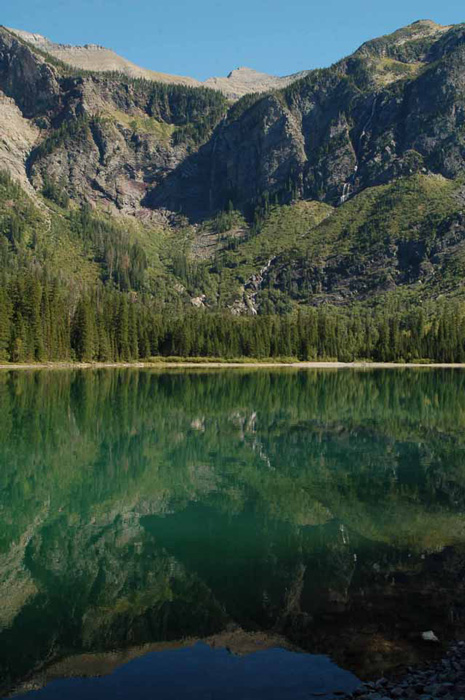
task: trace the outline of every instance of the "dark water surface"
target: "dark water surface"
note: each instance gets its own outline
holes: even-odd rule
[[[15,692],[43,700],[55,698],[212,698],[299,700],[314,693],[330,698],[335,690],[353,689],[357,677],[371,677],[421,660],[433,652],[420,635],[431,628],[444,642],[465,632],[465,372],[458,370],[241,370],[177,371],[128,370],[0,372],[0,696]]]

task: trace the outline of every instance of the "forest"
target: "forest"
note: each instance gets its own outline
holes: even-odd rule
[[[294,358],[300,360],[336,360],[343,361],[366,360],[388,362],[414,361],[465,362],[465,303],[451,301],[438,304],[432,317],[419,308],[388,313],[385,309],[358,308],[340,309],[331,306],[305,307],[286,315],[237,316],[228,311],[212,312],[202,309],[163,313],[151,297],[118,290],[101,284],[78,293],[40,272],[29,269],[21,269],[0,283],[0,361],[5,362],[82,361],[125,362],[160,356],[168,357],[267,358]]]
[[[0,173],[0,322],[0,362],[37,363],[48,361],[127,362],[158,357],[243,359],[270,359],[408,362],[414,361],[465,362],[465,301],[441,294],[423,304],[420,297],[399,296],[393,304],[384,296],[372,302],[338,306],[309,293],[292,304],[290,289],[280,294],[287,304],[266,303],[271,290],[263,290],[257,315],[235,315],[232,311],[236,293],[235,278],[248,278],[260,260],[268,258],[276,247],[295,246],[303,232],[328,214],[324,205],[312,203],[293,207],[278,207],[258,213],[258,228],[247,233],[239,251],[229,246],[210,263],[192,264],[178,242],[165,252],[162,264],[143,244],[111,219],[96,216],[87,205],[67,209],[64,190],[52,178],[44,181],[44,193],[56,208],[48,232],[44,217],[7,174]],[[220,233],[245,224],[236,212],[228,210],[219,214],[213,228]],[[205,290],[210,294],[204,308],[193,308],[188,299]],[[179,282],[187,291],[187,298],[176,297],[175,290]],[[218,289],[213,286],[211,270],[217,266]],[[323,221],[322,235],[326,241],[331,237]],[[378,228],[386,230],[389,224],[383,219]],[[220,299],[216,306],[211,303],[219,293]],[[454,285],[462,274],[457,270]]]

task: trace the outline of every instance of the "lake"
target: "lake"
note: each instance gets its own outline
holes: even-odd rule
[[[28,698],[150,698],[216,698],[296,700],[309,697],[332,698],[335,691],[352,690],[361,678],[373,678],[440,653],[444,644],[465,630],[465,370],[427,369],[301,370],[294,369],[14,371],[0,373],[0,697],[15,693]],[[433,629],[441,644],[422,641],[421,634]]]

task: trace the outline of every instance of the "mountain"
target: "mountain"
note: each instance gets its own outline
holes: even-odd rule
[[[199,81],[190,78],[170,75],[142,68],[120,56],[110,49],[94,44],[87,44],[83,46],[77,46],[55,43],[40,34],[9,28],[11,33],[23,40],[36,49],[45,53],[75,68],[93,72],[118,72],[132,78],[143,78],[160,82],[189,85],[200,85]]]
[[[215,77],[207,79],[202,85],[213,89],[218,90],[231,99],[237,99],[252,93],[262,93],[283,88],[308,74],[310,71],[302,71],[288,76],[280,77],[274,76],[245,67],[241,67],[230,72],[226,78],[220,77]]]
[[[228,98],[234,100],[253,92],[264,92],[283,87],[305,75],[309,71],[304,71],[291,76],[279,77],[262,73],[246,67],[236,68],[226,77],[212,77],[203,82],[189,77],[176,76],[158,72],[140,67],[117,54],[112,50],[96,44],[87,44],[83,46],[78,46],[56,43],[39,34],[9,28],[10,32],[38,50],[74,68],[92,72],[117,72],[130,78],[139,78],[169,84],[175,84],[195,86],[199,87],[203,85],[222,92]]]
[[[457,178],[463,167],[462,111],[463,107],[463,43],[465,27],[446,28],[420,22],[385,39],[366,44],[353,55],[328,69],[310,72],[307,76],[286,88],[262,97],[248,96],[230,109],[226,118],[203,149],[190,160],[191,172],[198,173],[197,181],[191,176],[192,187],[185,187],[185,167],[168,178],[162,191],[154,190],[152,200],[156,204],[167,200],[172,207],[187,206],[194,216],[202,207],[223,208],[229,199],[242,208],[253,203],[266,192],[281,199],[287,186],[293,188],[300,198],[324,201],[336,205],[364,189],[418,172],[435,172],[450,178]],[[199,190],[194,202],[190,197],[194,187]]]
[[[194,307],[237,314],[281,314],[323,305],[355,312],[359,308],[407,310],[423,305],[427,314],[434,313],[439,301],[463,299],[465,266],[465,164],[465,25],[443,26],[423,20],[367,43],[329,68],[308,71],[285,78],[274,78],[242,68],[198,86],[190,80],[144,72],[105,48],[55,45],[42,37],[0,27],[0,167],[4,171],[0,191],[3,268],[38,266],[76,290],[100,285],[151,299],[158,309],[183,310]]]

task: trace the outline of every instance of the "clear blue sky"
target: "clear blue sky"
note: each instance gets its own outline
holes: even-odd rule
[[[365,40],[387,33],[418,19],[431,19],[442,24],[465,22],[465,8],[463,0],[391,0],[384,2],[377,0],[1,0],[0,22],[4,25],[40,33],[58,42],[75,44],[96,43],[108,46],[141,66],[160,71],[203,79],[213,75],[225,75],[233,68],[244,65],[269,73],[284,75],[304,69],[326,66],[351,52]]]

